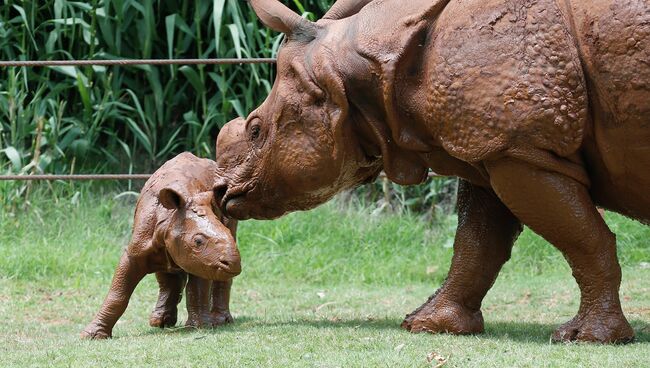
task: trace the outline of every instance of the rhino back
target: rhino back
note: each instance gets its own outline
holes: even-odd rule
[[[165,163],[157,170],[153,174],[147,181],[142,189],[141,194],[150,193],[157,195],[160,190],[171,185],[187,188],[188,194],[193,194],[211,190],[213,184],[216,166],[215,162],[211,160],[199,158],[188,152],[184,152],[176,156]]]

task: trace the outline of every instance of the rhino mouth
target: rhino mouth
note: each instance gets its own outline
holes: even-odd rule
[[[234,258],[230,257],[230,258],[226,257],[210,264],[211,268],[215,269],[217,278],[224,278],[228,279],[233,278],[241,273],[241,265],[239,257]]]
[[[248,186],[236,187],[228,188],[223,195],[220,202],[220,206],[224,211],[226,216],[230,216],[230,214],[234,211],[236,212],[237,208],[246,202],[247,196],[252,189],[254,185],[246,185]]]
[[[239,275],[242,272],[239,270],[227,268],[218,267],[217,269],[220,274],[228,278],[233,278]]]

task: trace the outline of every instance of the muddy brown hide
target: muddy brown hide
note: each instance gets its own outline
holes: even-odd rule
[[[214,189],[222,208],[234,218],[274,218],[290,211],[310,209],[324,202],[338,192],[374,178],[381,169],[398,184],[416,184],[424,181],[428,169],[461,178],[458,200],[459,220],[449,278],[433,297],[406,318],[402,326],[412,332],[476,333],[483,331],[482,300],[495,279],[524,223],[559,249],[568,261],[582,293],[577,316],[556,330],[552,338],[557,341],[629,342],[635,335],[621,310],[619,296],[621,273],[616,255],[616,239],[596,210],[596,204],[647,223],[650,217],[650,15],[648,0],[514,0],[411,0],[406,7],[403,0],[339,0],[331,12],[316,23],[307,21],[274,0],[253,0],[249,2],[264,24],[287,35],[279,52],[275,85],[266,100],[246,118],[227,123],[218,139],[218,178]]]
[[[109,293],[96,317],[81,333],[82,337],[95,339],[111,337],[113,327],[126,308],[133,290],[146,274],[155,273],[159,286],[158,301],[150,317],[150,325],[154,327],[173,327],[177,320],[177,306],[181,299],[183,289],[186,288],[188,319],[185,325],[197,327],[212,327],[233,321],[229,309],[229,298],[232,279],[241,272],[240,257],[235,240],[236,220],[224,217],[216,205],[212,190],[216,166],[214,161],[198,158],[189,153],[182,153],[166,163],[153,174],[142,189],[136,207],[131,241],[123,254],[117,267]]]

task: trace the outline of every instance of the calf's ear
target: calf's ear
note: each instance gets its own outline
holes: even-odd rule
[[[182,208],[186,205],[186,201],[183,195],[178,191],[170,187],[160,190],[158,197],[160,203],[166,208],[172,210]]]

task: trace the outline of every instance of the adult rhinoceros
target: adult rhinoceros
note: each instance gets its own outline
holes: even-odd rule
[[[422,183],[428,170],[461,177],[458,205],[459,222],[448,280],[426,303],[406,317],[401,326],[411,331],[474,333],[484,330],[480,303],[495,279],[524,223],[558,248],[567,259],[582,293],[578,315],[554,331],[553,340],[565,341],[626,342],[635,336],[621,309],[618,292],[622,274],[616,256],[616,239],[596,210],[595,204],[646,222],[650,221],[650,5],[645,0],[452,0],[340,0],[324,18],[314,23],[300,17],[275,0],[250,0],[262,23],[287,35],[278,55],[277,78],[268,99],[246,118],[227,123],[218,140],[218,176],[225,178],[214,186],[223,208],[235,218],[274,218],[290,211],[309,209],[328,200],[336,193],[373,179],[382,168],[391,180],[400,184]]]

